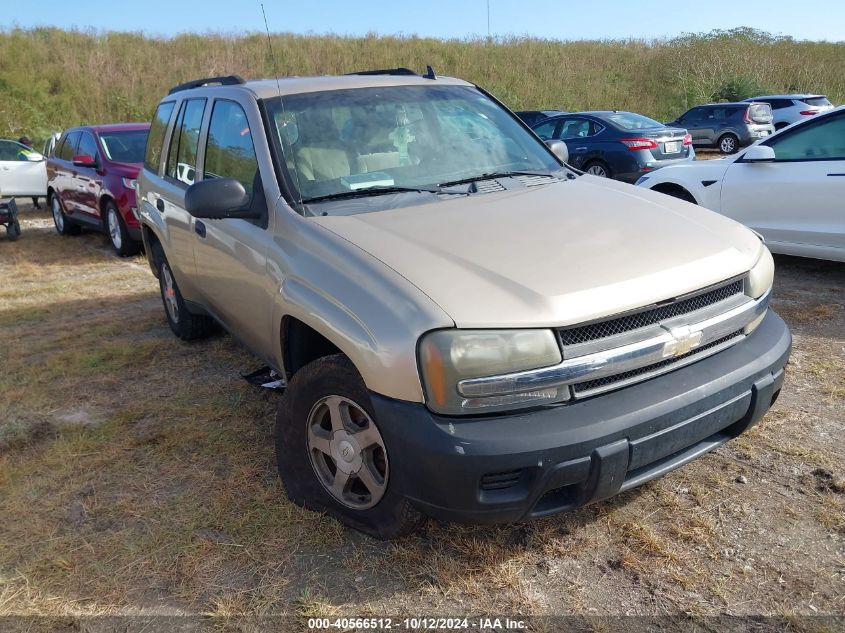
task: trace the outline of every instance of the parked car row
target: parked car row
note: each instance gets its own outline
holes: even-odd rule
[[[135,123],[75,127],[54,135],[46,142],[44,156],[19,142],[0,139],[0,194],[4,197],[46,197],[51,210],[56,229],[62,235],[76,234],[85,229],[106,233],[115,252],[122,257],[139,252],[141,244],[140,229],[135,192],[135,180],[143,158],[149,124]]]

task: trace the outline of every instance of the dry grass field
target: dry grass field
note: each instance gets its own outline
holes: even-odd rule
[[[377,542],[288,503],[276,475],[271,438],[277,394],[253,388],[240,377],[260,364],[226,334],[192,345],[175,340],[166,324],[155,281],[142,257],[120,260],[110,253],[104,235],[62,238],[54,232],[49,215],[23,206],[21,239],[14,243],[0,239],[0,565],[0,616],[35,615],[58,617],[46,630],[79,630],[76,618],[89,614],[204,615],[224,628],[245,615],[389,615],[512,614],[773,615],[789,623],[789,630],[834,631],[836,626],[798,617],[845,613],[845,276],[845,265],[778,257],[774,305],[794,329],[794,354],[780,400],[763,421],[746,435],[659,481],[573,513],[519,525],[485,528],[428,522],[420,533],[397,542]]]

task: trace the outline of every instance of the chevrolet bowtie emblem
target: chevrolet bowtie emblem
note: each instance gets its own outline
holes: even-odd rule
[[[688,326],[683,327],[672,328],[668,330],[673,339],[665,344],[663,350],[663,358],[670,358],[684,355],[700,345],[702,338],[702,331],[694,331]]]

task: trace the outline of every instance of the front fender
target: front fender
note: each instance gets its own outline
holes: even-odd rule
[[[426,295],[394,270],[350,242],[302,216],[282,212],[276,237],[277,246],[268,256],[268,269],[272,277],[278,277],[279,289],[274,308],[273,322],[277,325],[277,365],[284,369],[282,322],[285,317],[296,318],[320,334],[348,356],[360,373],[368,389],[392,398],[416,402],[424,401],[417,364],[416,349],[419,336],[433,329],[454,327],[454,321]]]

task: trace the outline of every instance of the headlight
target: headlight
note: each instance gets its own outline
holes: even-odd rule
[[[745,290],[747,295],[755,299],[759,298],[763,295],[772,287],[774,272],[774,264],[772,256],[769,250],[765,246],[761,245],[762,252],[758,260],[752,268],[747,278]]]
[[[645,175],[640,177],[639,177],[637,181],[635,182],[635,186],[639,186],[646,182],[648,179],[649,181],[649,176]]]
[[[135,190],[137,187],[137,180],[135,179],[122,178],[122,182],[124,186],[125,187],[129,189]]]
[[[563,360],[555,335],[551,330],[439,330],[424,336],[420,343],[419,358],[427,404],[434,412],[452,415],[494,412],[565,400],[569,394],[567,387],[526,391],[468,398],[460,394],[457,388],[458,382],[465,379],[486,377],[555,365]]]
[[[757,262],[752,268],[747,278],[745,288],[746,294],[755,299],[758,299],[771,289],[773,283],[774,267],[773,257],[767,247],[762,246],[762,252]],[[767,314],[766,310],[745,327],[743,331],[747,335],[754,331],[760,324]]]

